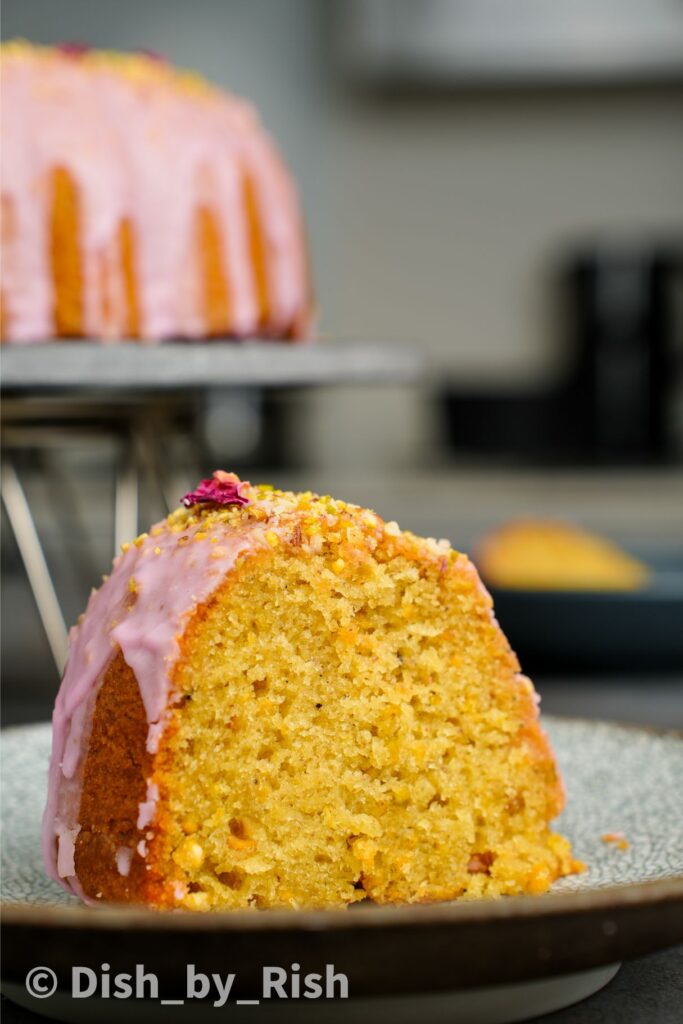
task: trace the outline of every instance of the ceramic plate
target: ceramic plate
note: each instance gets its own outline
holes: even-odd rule
[[[293,962],[300,965],[300,975],[323,972],[327,963],[345,975],[360,1020],[364,1005],[369,1015],[399,998],[390,1015],[397,1021],[418,996],[432,1001],[425,1018],[488,1022],[520,1020],[582,998],[608,981],[620,960],[683,941],[683,738],[679,734],[580,720],[545,718],[568,790],[567,806],[557,827],[572,840],[576,855],[590,865],[587,873],[560,881],[544,896],[414,906],[378,907],[363,905],[350,911],[191,913],[160,914],[122,907],[85,908],[45,877],[40,856],[39,836],[50,742],[49,725],[20,727],[3,732],[2,871],[5,988],[10,995],[25,1002],[25,974],[37,964],[51,967],[59,984],[55,995],[41,1002],[40,1011],[64,1020],[80,1020],[66,991],[74,963],[95,970],[101,995],[101,963],[107,962],[112,976],[140,962],[155,974],[167,1000],[185,996],[187,961],[206,974],[232,972],[236,975],[234,999],[251,1000],[262,994],[263,966],[283,966],[291,982]],[[320,1020],[321,1003],[274,1000],[260,1008],[282,1021],[296,1004],[298,1020],[307,1009]],[[147,1001],[118,1002],[108,998],[97,1011],[99,1019],[131,1019]],[[326,1018],[332,1020],[344,1001],[324,1000]],[[601,838],[614,832],[625,835],[627,848]],[[253,1002],[232,1007],[245,1015]]]

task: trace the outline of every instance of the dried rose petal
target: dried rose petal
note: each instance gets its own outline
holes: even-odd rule
[[[222,505],[236,505],[243,506],[249,504],[249,499],[241,493],[241,488],[247,485],[235,475],[221,470],[216,470],[211,478],[202,480],[195,491],[187,493],[180,502],[189,509],[193,504],[210,502]]]

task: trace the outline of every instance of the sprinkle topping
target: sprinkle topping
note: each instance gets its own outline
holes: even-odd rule
[[[181,503],[187,508],[199,503],[212,503],[222,505],[234,505],[243,506],[249,504],[249,499],[242,493],[242,489],[249,484],[240,480],[237,475],[220,470],[216,470],[211,478],[202,480],[195,491],[190,492],[181,499]]]

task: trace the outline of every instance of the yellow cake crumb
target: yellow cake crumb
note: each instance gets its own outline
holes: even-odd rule
[[[601,836],[601,839],[604,843],[613,845],[617,850],[625,851],[629,849],[629,843],[623,832],[612,832],[610,833],[606,833]]]

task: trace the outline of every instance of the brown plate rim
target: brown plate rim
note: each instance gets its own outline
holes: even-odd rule
[[[2,904],[2,922],[4,926],[79,929],[85,927],[98,931],[117,931],[133,927],[147,931],[181,932],[340,931],[406,926],[428,927],[450,923],[467,923],[576,915],[620,908],[653,906],[664,903],[683,902],[683,874],[636,884],[605,886],[596,890],[438,904],[408,904],[357,909],[305,910],[228,911],[224,912],[168,914],[143,908],[114,905],[104,907],[32,905],[6,902]]]

